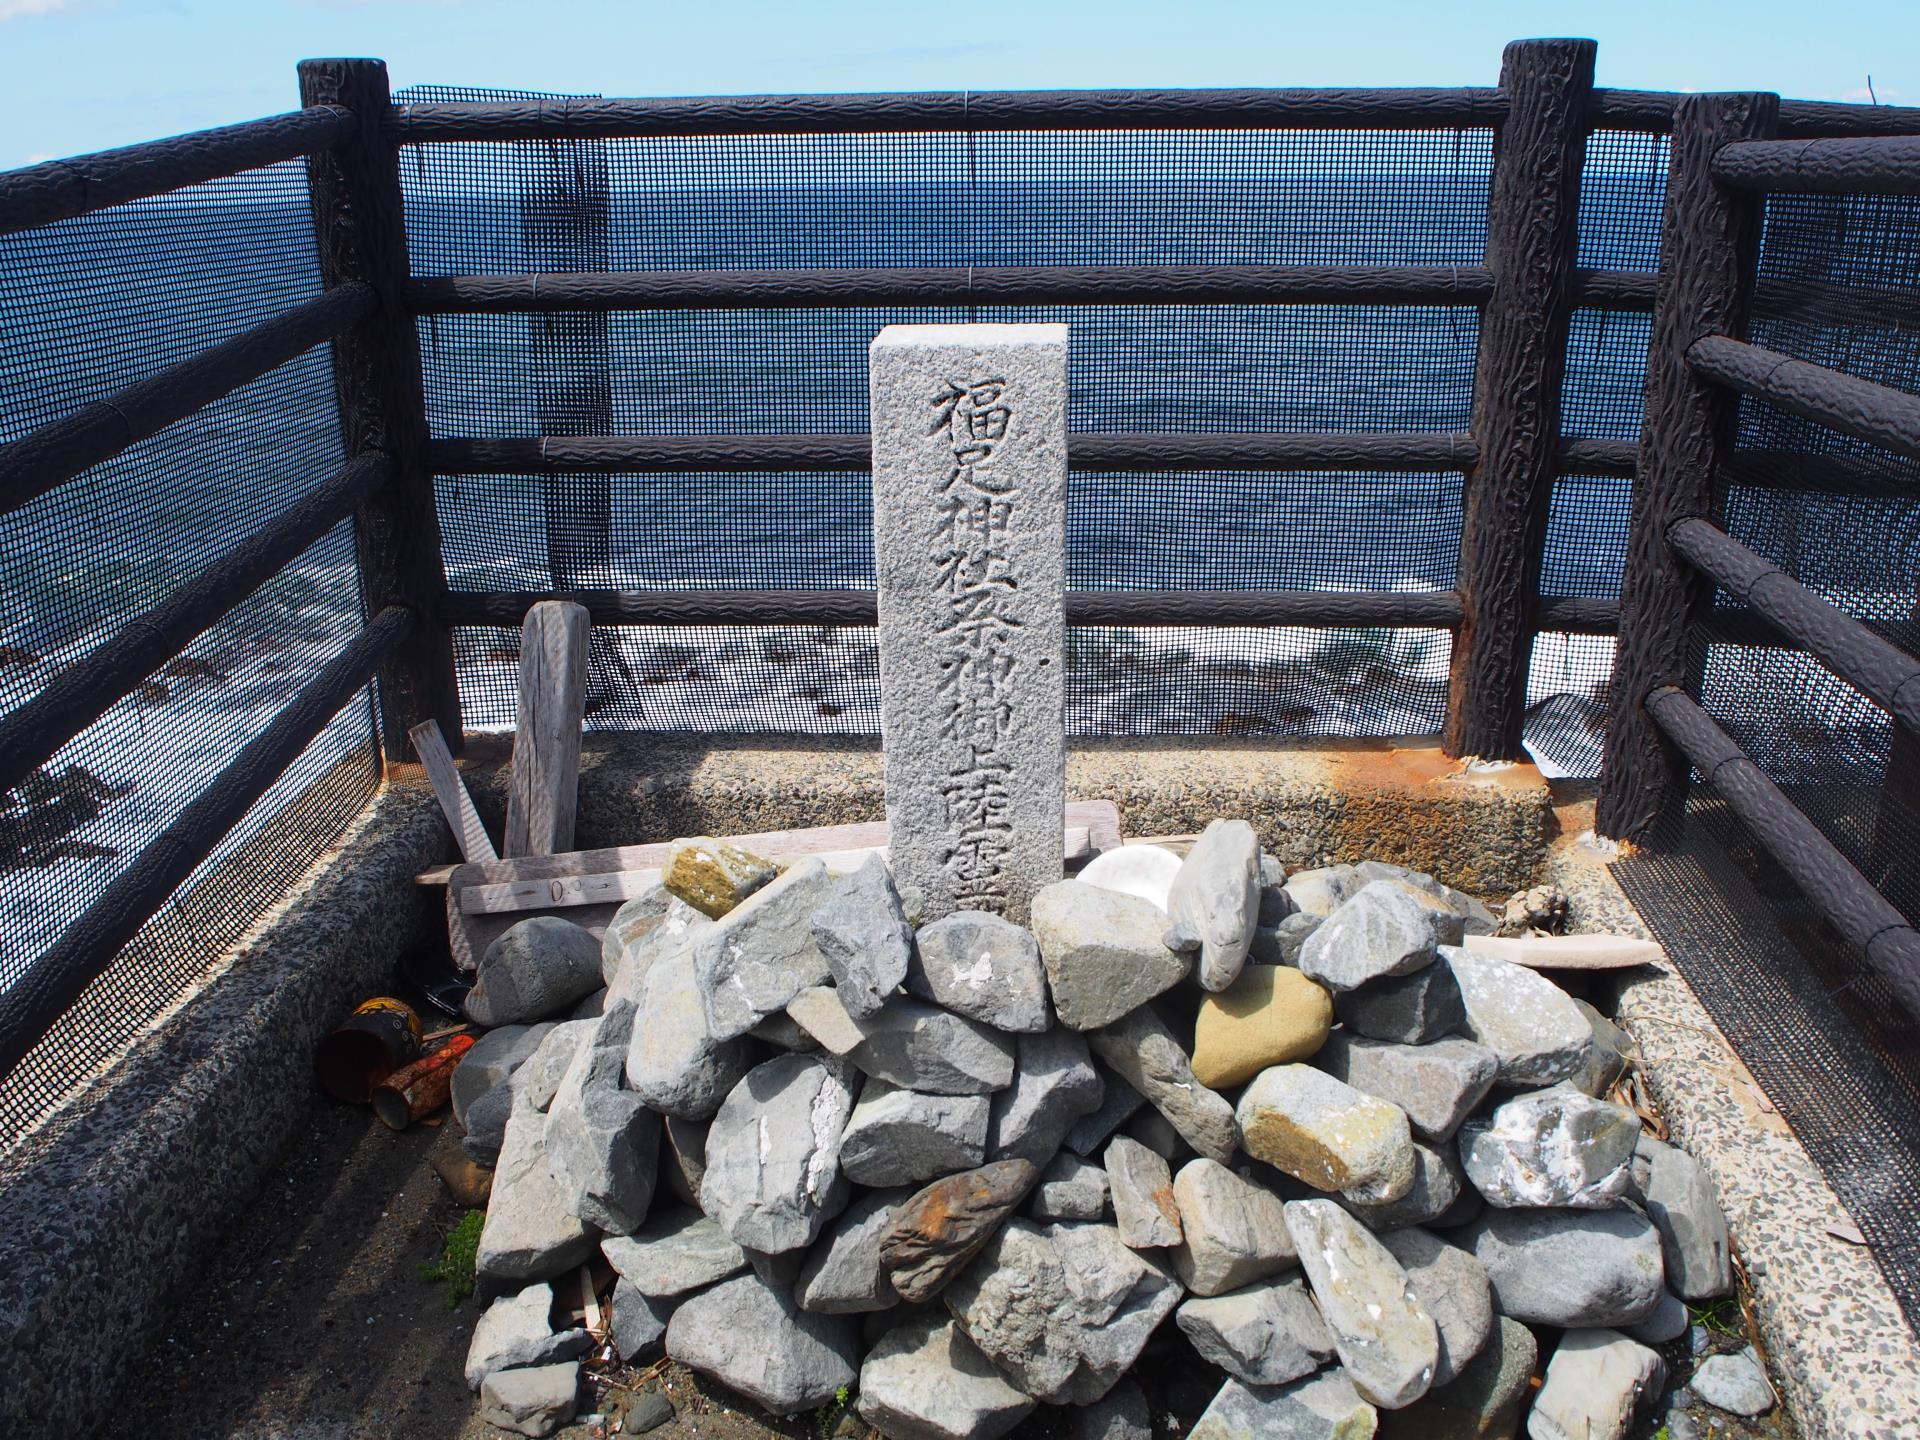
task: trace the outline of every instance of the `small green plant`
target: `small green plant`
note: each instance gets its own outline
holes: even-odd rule
[[[485,1211],[471,1210],[446,1234],[441,1257],[418,1265],[419,1276],[427,1282],[446,1282],[445,1303],[449,1309],[455,1308],[475,1291],[477,1249],[485,1217]]]
[[[1688,1306],[1691,1321],[1713,1333],[1728,1335],[1741,1335],[1744,1331],[1744,1322],[1737,1298],[1729,1296],[1702,1304]]]
[[[832,1401],[818,1408],[813,1415],[813,1427],[818,1440],[830,1440],[851,1407],[852,1393],[850,1385],[842,1384],[838,1388]]]

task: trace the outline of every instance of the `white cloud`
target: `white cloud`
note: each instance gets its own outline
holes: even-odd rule
[[[31,16],[45,15],[69,7],[75,0],[0,0],[0,22]]]

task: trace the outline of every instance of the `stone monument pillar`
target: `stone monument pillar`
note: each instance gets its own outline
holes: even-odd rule
[[[889,325],[869,348],[873,495],[887,808],[895,880],[923,892],[927,920],[962,909],[983,909],[1025,923],[1032,894],[1062,877],[1064,806],[1064,636],[1067,326],[1054,324]]]

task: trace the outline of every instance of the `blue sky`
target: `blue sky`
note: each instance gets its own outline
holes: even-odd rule
[[[1920,4],[1913,0],[1686,0],[1562,3],[1251,3],[1247,0],[1032,0],[986,5],[963,0],[749,2],[741,0],[0,0],[0,169],[293,108],[295,61],[308,55],[374,55],[388,60],[396,86],[423,81],[631,95],[1129,86],[1494,84],[1502,43],[1529,35],[1580,34],[1598,39],[1601,84],[1666,89],[1770,88],[1798,98],[1867,99],[1868,76],[1881,102],[1920,104]]]

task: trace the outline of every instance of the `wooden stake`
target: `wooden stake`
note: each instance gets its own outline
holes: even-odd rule
[[[499,856],[484,828],[436,721],[430,718],[412,727],[409,733],[463,857],[468,862],[497,860]]]

